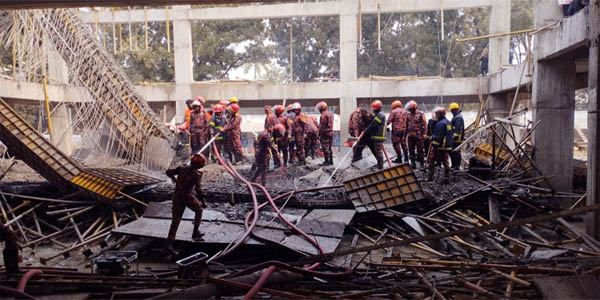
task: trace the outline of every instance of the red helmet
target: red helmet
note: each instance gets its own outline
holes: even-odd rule
[[[372,110],[376,110],[381,109],[383,105],[381,101],[380,100],[376,100],[372,102],[371,107]]]
[[[223,112],[223,106],[221,104],[217,104],[213,107],[215,108],[213,109],[215,113],[219,113]]]
[[[274,132],[278,132],[280,136],[284,136],[286,130],[284,125],[280,123],[278,124],[276,124],[273,129]]]
[[[234,104],[231,105],[231,109],[234,113],[238,113],[240,109],[239,105],[234,103]]]
[[[202,154],[194,154],[191,159],[191,164],[200,165],[198,166],[203,167],[206,163],[206,157]]]
[[[392,109],[394,109],[398,107],[401,107],[402,106],[402,102],[399,100],[397,100],[393,102],[391,106]]]
[[[284,111],[284,107],[281,105],[276,105],[273,107],[273,111],[274,110],[277,115],[278,113],[278,115],[283,113]]]
[[[415,109],[415,111],[418,107],[417,103],[413,100],[412,100],[407,103],[407,109]]]
[[[195,99],[196,100],[200,102],[201,104],[205,104],[205,102],[206,102],[204,97],[200,96],[196,96]]]
[[[328,106],[326,102],[322,101],[323,102],[319,102],[316,106],[317,107],[315,107],[317,111],[321,112],[327,109]]]
[[[227,100],[220,100],[219,103],[222,107],[227,107],[229,103]]]

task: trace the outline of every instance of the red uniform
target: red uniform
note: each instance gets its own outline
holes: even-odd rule
[[[236,161],[241,162],[243,157],[242,153],[241,132],[241,126],[242,118],[236,113],[232,113],[229,118],[227,124],[223,129],[223,131],[227,132],[228,141],[227,142],[227,149],[234,154]]]
[[[5,241],[5,248],[3,251],[3,255],[5,268],[7,273],[13,274],[19,272],[18,263],[19,257],[18,253],[19,249],[18,243],[18,239],[15,233],[9,228],[0,223],[0,241]]]
[[[399,161],[402,159],[402,153],[404,153],[405,160],[408,162],[408,148],[406,140],[406,128],[407,116],[408,112],[401,107],[396,107],[390,114],[387,124],[392,124],[392,137],[391,137],[394,149],[397,155]]]
[[[358,123],[361,115],[360,111],[354,111],[351,115],[349,119],[348,128],[349,133],[351,137],[357,137],[361,134],[358,131]]]
[[[407,114],[406,131],[410,156],[411,163],[414,167],[415,158],[417,162],[423,163],[424,157],[424,135],[426,131],[426,126],[427,124],[424,112],[418,111],[413,112],[415,113],[409,111]]]
[[[263,132],[259,134],[254,143],[255,151],[255,160],[251,170],[252,176],[251,181],[255,182],[256,179],[260,177],[260,183],[265,186],[266,174],[269,168],[269,162],[271,154],[270,149],[273,148],[271,135],[268,130],[264,130]]]
[[[296,156],[299,161],[304,161],[305,157],[305,141],[306,135],[308,131],[307,125],[308,119],[304,113],[300,112],[295,116],[293,124],[293,135],[295,140],[296,146]]]
[[[286,129],[284,136],[278,137],[276,142],[277,142],[278,151],[281,153],[283,162],[286,167],[288,163],[289,154],[288,150],[289,146],[289,137],[291,133],[290,127],[291,121],[288,115],[284,113],[280,115],[275,117],[275,124],[283,124]],[[274,157],[276,167],[279,163],[279,160]]]
[[[305,151],[306,155],[310,155],[314,160],[315,156],[315,152],[318,145],[318,121],[316,116],[307,116],[307,129],[305,143]]]
[[[319,124],[318,134],[321,146],[323,152],[326,157],[332,155],[333,126],[334,122],[334,117],[329,111],[325,110],[321,114]]]
[[[274,113],[269,113],[265,118],[264,129],[270,130],[274,127],[276,123],[275,122],[276,117]]]
[[[200,224],[202,219],[202,214],[203,210],[202,205],[198,198],[204,203],[204,196],[201,189],[201,184],[202,172],[189,166],[184,167],[178,167],[174,169],[170,169],[166,171],[167,176],[176,181],[175,191],[173,197],[172,222],[169,231],[167,239],[171,241],[175,239],[176,233],[185,209],[187,207],[195,212],[194,224]],[[196,196],[192,193],[195,189]]]
[[[208,128],[208,122],[210,117],[207,118],[207,114],[202,110],[198,111],[192,110],[190,118],[190,125],[189,129],[191,136],[191,149],[192,153],[196,153],[206,144],[206,140]]]

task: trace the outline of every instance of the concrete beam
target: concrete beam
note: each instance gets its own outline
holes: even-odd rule
[[[541,32],[536,35],[536,54],[538,60],[542,60],[551,59],[572,51],[581,47],[586,47],[588,39],[588,17],[584,10],[579,12],[579,13],[569,18],[564,18],[555,28]]]
[[[283,18],[300,17],[315,17],[339,15],[344,8],[343,1],[330,1],[332,2],[268,4],[227,7],[222,6],[218,7],[196,8],[190,10],[186,16],[170,16],[171,21],[183,18],[190,20],[224,20],[247,19]],[[462,8],[491,7],[494,0],[480,0],[476,1],[462,0],[424,1],[402,0],[380,0],[380,12],[385,13],[434,11],[439,10],[443,6],[445,10],[453,10]],[[130,12],[126,10],[120,10],[113,12],[82,12],[80,17],[87,23],[110,23],[114,22],[119,23],[143,23],[146,15],[149,22],[166,22],[166,9],[147,9],[145,13],[144,9],[135,9]],[[362,14],[368,14],[377,13],[377,0],[362,0]]]
[[[502,93],[508,91],[514,91],[519,83],[519,80],[521,80],[521,88],[528,84],[532,83],[532,77],[527,75],[528,70],[526,68],[521,79],[521,74],[523,67],[528,68],[526,63],[521,64],[503,68],[500,72],[497,72],[489,76],[489,94]]]

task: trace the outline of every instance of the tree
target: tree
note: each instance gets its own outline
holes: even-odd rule
[[[302,18],[284,19],[273,19],[269,20],[270,33],[270,38],[275,44],[276,59],[279,65],[285,68],[288,75],[290,74],[290,30],[292,30],[293,52],[293,68],[294,78],[290,81],[297,81],[304,82],[313,81],[315,78],[328,75],[334,67],[339,64],[339,17],[303,17]]]
[[[533,28],[533,7],[534,3],[533,0],[511,0],[511,31],[525,30]],[[521,63],[525,57],[527,48],[531,46],[528,43],[526,38],[527,34],[511,35],[511,48],[514,54],[515,59],[517,63]]]

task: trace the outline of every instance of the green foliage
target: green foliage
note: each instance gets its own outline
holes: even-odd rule
[[[521,30],[532,29],[534,24],[533,8],[534,4],[534,0],[511,0],[511,31],[516,31]],[[526,50],[525,50],[528,46],[526,36],[527,34],[511,35],[511,49],[516,54],[514,63],[520,63],[525,56]]]
[[[270,33],[270,38],[275,44],[275,54],[278,64],[284,68],[289,77],[290,71],[290,28],[292,28],[293,54],[293,65],[294,77],[292,81],[298,81],[303,82],[314,81],[315,78],[328,75],[335,66],[339,64],[339,17],[318,17],[305,18],[283,19],[273,19],[269,21]]]

